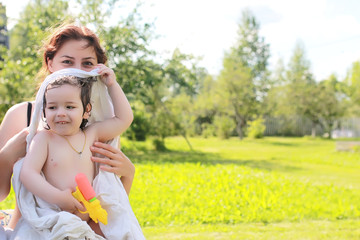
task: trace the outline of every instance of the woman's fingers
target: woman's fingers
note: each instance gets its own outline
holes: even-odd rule
[[[97,153],[105,157],[112,159],[115,157],[116,153],[114,153],[111,151],[103,148],[91,146],[90,149],[93,153]]]
[[[118,149],[113,147],[110,145],[99,142],[95,142],[90,148],[93,153],[97,153],[102,155],[106,157],[100,157],[92,156],[91,159],[93,161],[102,164],[100,168],[108,172],[114,173],[119,176],[133,176],[135,171],[135,167],[127,156],[123,152]]]
[[[91,159],[93,161],[104,164],[111,165],[112,165],[112,160],[108,158],[98,157],[96,157],[92,156]]]
[[[114,168],[108,165],[101,165],[100,168],[105,171],[112,173],[115,173],[116,175],[120,175],[122,174],[118,174],[117,168]]]
[[[113,153],[118,153],[120,150],[119,149],[114,147],[109,144],[104,143],[100,142],[94,142],[93,146],[95,146],[95,147],[107,150]]]

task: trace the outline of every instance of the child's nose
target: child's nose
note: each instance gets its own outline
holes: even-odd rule
[[[63,108],[59,108],[57,112],[57,115],[60,116],[65,116],[66,114],[65,110]]]

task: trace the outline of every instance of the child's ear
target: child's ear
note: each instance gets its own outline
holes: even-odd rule
[[[91,104],[88,104],[86,107],[85,111],[83,115],[83,119],[88,119],[90,117],[90,113],[92,108]]]

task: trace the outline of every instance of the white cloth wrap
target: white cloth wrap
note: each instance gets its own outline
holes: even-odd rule
[[[47,240],[51,239],[58,240],[66,238],[75,240],[89,238],[93,240],[104,238],[94,233],[88,225],[88,224],[73,214],[61,210],[56,205],[47,203],[27,190],[20,181],[20,172],[23,162],[23,158],[15,164],[12,183],[16,194],[16,198],[22,217],[19,221],[16,227],[8,239],[13,240],[20,240],[24,239],[29,240]],[[102,206],[108,213],[108,224],[104,225],[100,222],[100,227],[106,238],[110,240],[121,239],[145,239],[139,224],[131,208],[127,194],[118,176],[114,174],[101,170],[96,166],[98,173],[93,182],[93,186],[97,196],[100,201]],[[42,120],[43,97],[48,84],[61,76],[71,75],[84,78],[94,76],[98,76],[97,70],[88,72],[77,69],[72,69],[68,68],[53,73],[46,78],[42,84],[36,96],[35,107],[27,138],[27,149],[35,134]],[[93,83],[91,100],[92,106],[91,116],[89,119],[89,124],[114,116],[114,112],[112,102],[105,85],[100,80]],[[113,147],[118,147],[118,138],[109,142]]]

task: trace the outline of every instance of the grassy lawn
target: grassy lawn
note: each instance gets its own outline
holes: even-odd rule
[[[144,227],[143,231],[148,240],[161,240],[165,239],[170,240],[191,240],[195,239],[199,240],[220,239],[226,239],[267,240],[273,239],[274,240],[280,239],[293,240],[302,240],[306,239],[311,240],[319,240],[328,239],[333,240],[356,239],[360,239],[360,230],[359,228],[360,220],[339,220],[335,221],[319,220],[306,220],[308,221],[294,222],[286,222],[265,224],[261,223],[246,223],[231,225],[222,224],[210,225],[204,225],[159,227]]]
[[[303,138],[266,138],[258,140],[247,139],[240,141],[236,138],[227,140],[196,138],[191,138],[190,141],[194,150],[190,151],[184,139],[180,137],[166,139],[167,152],[153,152],[151,142],[133,142],[122,139],[122,150],[132,159],[136,166],[136,175],[131,192],[130,201],[147,239],[360,239],[360,231],[358,227],[360,222],[360,154],[356,152],[336,152],[334,140]],[[13,208],[13,200],[9,198],[0,204],[0,208]]]

